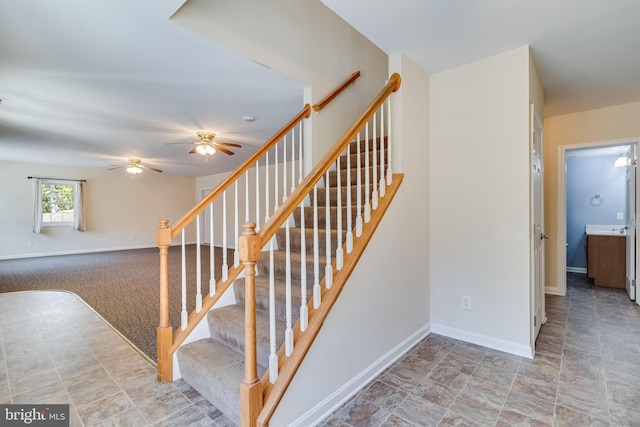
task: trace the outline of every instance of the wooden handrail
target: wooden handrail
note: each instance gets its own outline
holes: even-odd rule
[[[399,89],[401,82],[401,78],[398,73],[394,73],[387,84],[361,115],[343,135],[333,147],[320,161],[287,199],[262,227],[258,233],[264,246],[277,230],[291,215],[313,188],[316,183],[323,177],[327,169],[331,166],[357,134],[362,127],[372,118],[374,114],[391,93],[395,92]]]
[[[268,373],[263,377],[264,397],[262,410],[257,421],[257,426],[267,426],[282,397],[310,346],[328,312],[354,268],[378,223],[379,219],[373,223],[367,235],[363,234],[358,240],[354,249],[355,256],[350,259],[336,275],[332,287],[328,290],[322,285],[322,299],[325,299],[324,294],[330,292],[331,298],[317,310],[312,310],[312,301],[309,301],[310,314],[309,325],[300,344],[296,346],[290,360],[291,364],[283,364],[283,354],[282,347],[278,353],[279,364],[283,365],[276,384],[272,385],[268,379]],[[400,88],[401,78],[398,73],[394,73],[387,84],[352,125],[307,176],[303,181],[264,225],[257,234],[263,247],[271,238],[280,227],[300,205],[316,184],[323,176],[361,129],[371,118],[389,96]],[[382,216],[402,180],[402,175],[398,175],[399,179],[391,187],[390,197],[384,198],[383,209],[376,210],[376,215]],[[299,320],[296,324],[296,331],[299,335]],[[245,322],[251,320],[247,318]],[[335,259],[333,263],[335,268]]]
[[[360,77],[360,71],[356,71],[340,85],[319,102],[313,105],[313,110],[317,112],[322,109],[343,91]]]
[[[168,220],[161,220],[157,232],[156,240],[160,251],[160,321],[157,329],[158,365],[158,380],[172,381],[172,368],[173,354],[210,310],[244,269],[237,265],[228,270],[227,281],[219,281],[216,286],[216,293],[212,296],[206,295],[202,302],[202,309],[189,314],[186,328],[174,332],[170,323],[168,301],[169,288],[168,279],[168,249],[172,241],[176,236],[217,198],[248,170],[299,123],[304,119],[310,117],[312,108],[308,103],[301,111],[286,124],[246,161],[222,181],[216,188],[184,215],[170,228]],[[360,73],[356,72],[346,81],[322,101],[322,108],[328,103],[340,92],[359,77]]]
[[[271,384],[269,377],[269,371],[265,372],[261,380],[264,390],[264,399],[262,403],[262,411],[257,420],[257,427],[267,427],[271,418],[315,338],[319,332],[327,315],[334,304],[364,251],[401,184],[404,178],[404,174],[395,174],[391,184],[387,189],[387,195],[382,199],[378,208],[372,212],[371,220],[365,227],[362,234],[355,242],[351,256],[346,256],[344,266],[336,273],[331,289],[325,289],[323,278],[321,285],[322,291],[321,298],[323,302],[317,310],[313,310],[313,301],[308,301],[309,317],[308,327],[303,334],[300,330],[300,319],[294,326],[294,340],[296,344],[292,353],[284,363],[284,351],[281,347],[278,352],[279,366],[278,378],[275,384]]]
[[[238,168],[226,177],[217,187],[181,218],[175,224],[171,229],[173,238],[184,228],[195,219],[198,214],[205,210],[210,203],[234,183],[245,172],[249,169],[254,166],[255,162],[259,159],[271,148],[295,127],[300,121],[311,116],[311,106],[307,103],[300,112],[284,126],[269,140],[247,160]]]

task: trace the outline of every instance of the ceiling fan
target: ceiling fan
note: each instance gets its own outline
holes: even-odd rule
[[[133,176],[142,173],[143,169],[145,169],[161,173],[163,172],[162,170],[145,165],[141,164],[141,159],[133,158],[128,159],[129,164],[118,165],[114,165],[108,170],[112,170],[125,167],[126,171]]]
[[[235,153],[226,147],[236,147],[240,149],[241,145],[235,143],[223,142],[214,140],[216,135],[213,132],[201,131],[196,133],[198,140],[187,142],[178,142],[173,144],[195,144],[196,146],[188,152],[191,154],[197,153],[205,156],[213,155],[217,150],[228,155],[232,155]]]

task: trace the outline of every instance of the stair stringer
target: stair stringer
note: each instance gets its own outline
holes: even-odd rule
[[[370,223],[365,224],[362,236],[356,239],[353,252],[345,256],[344,265],[341,271],[336,271],[334,262],[334,284],[329,290],[325,289],[323,282],[322,304],[316,311],[309,302],[309,326],[304,333],[300,334],[298,324],[294,326],[295,346],[293,354],[289,358],[283,357],[283,348],[279,352],[279,376],[275,384],[269,384],[268,375],[263,376],[262,382],[265,389],[265,398],[263,411],[258,418],[258,425],[270,425],[274,426],[287,425],[322,399],[316,396],[307,401],[304,397],[307,393],[287,390],[290,384],[303,384],[302,388],[308,390],[314,388],[314,379],[303,378],[309,375],[322,377],[326,372],[326,367],[317,367],[311,371],[305,369],[303,375],[299,377],[298,369],[305,366],[307,362],[303,361],[310,350],[312,354],[325,354],[336,353],[340,354],[351,349],[339,348],[323,348],[314,342],[327,318],[329,312],[343,290],[347,281],[356,267],[361,256],[365,255],[364,250],[374,233],[396,193],[403,179],[403,174],[394,174],[392,184],[388,186],[386,196],[380,199],[379,207],[373,212]],[[295,395],[294,401],[302,397],[303,403],[298,402],[292,406],[286,403],[286,395]],[[278,416],[270,422],[270,416],[285,413],[286,423]],[[350,310],[351,303],[339,304],[342,310]],[[417,328],[422,331],[416,334],[418,340],[425,335],[424,328]],[[407,350],[403,348],[396,358]],[[409,339],[411,345],[418,341]],[[346,325],[339,325],[343,332]],[[309,425],[308,419],[301,425]],[[346,287],[348,293],[351,293],[350,287]]]

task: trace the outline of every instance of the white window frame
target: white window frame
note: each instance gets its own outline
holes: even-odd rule
[[[44,211],[45,202],[41,200],[39,215],[42,222],[42,227],[74,227],[78,213],[78,182],[75,181],[43,179],[39,182],[41,186],[58,185],[69,186],[73,187],[73,217],[68,221],[45,221],[44,216],[45,212]],[[43,193],[41,188],[40,193],[41,199]]]

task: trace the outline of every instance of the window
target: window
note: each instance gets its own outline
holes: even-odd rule
[[[83,196],[83,181],[77,181],[56,180],[40,178],[34,180],[34,190],[35,195],[34,202],[33,229],[33,233],[41,233],[43,226],[68,226],[77,231],[85,231],[85,226]]]
[[[43,182],[41,185],[42,209],[42,221],[43,225],[63,225],[72,226],[75,219],[75,184],[67,184],[59,182]]]

